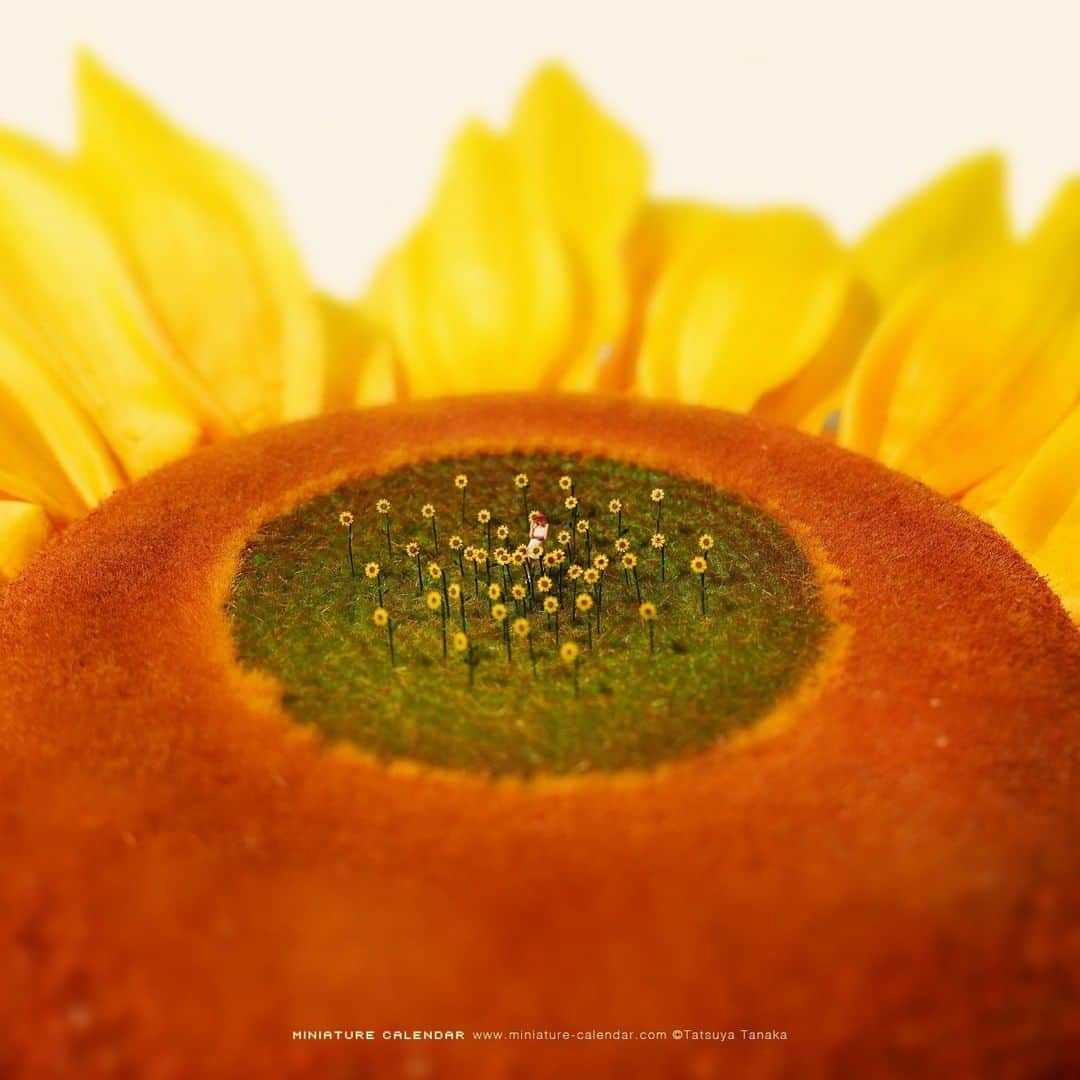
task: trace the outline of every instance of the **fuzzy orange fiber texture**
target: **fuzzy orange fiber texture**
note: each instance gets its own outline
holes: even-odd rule
[[[638,403],[529,397],[438,402],[320,418],[202,451],[141,481],[65,532],[0,597],[0,782],[4,845],[0,886],[2,1074],[9,1076],[534,1076],[881,1075],[916,1069],[936,1074],[1056,1075],[1067,1066],[1066,1012],[1077,967],[1065,944],[1076,883],[1076,721],[1080,690],[1080,635],[1036,573],[991,529],[919,484],[819,440],[728,414]],[[287,718],[269,682],[236,669],[223,602],[240,547],[260,520],[343,478],[462,448],[601,452],[732,487],[808,533],[844,579],[849,640],[842,662],[789,726],[772,737],[709,751],[646,774],[531,783],[378,765],[355,751],[329,748]],[[293,1029],[746,1029],[787,1029],[788,1042],[353,1043],[292,1041]]]

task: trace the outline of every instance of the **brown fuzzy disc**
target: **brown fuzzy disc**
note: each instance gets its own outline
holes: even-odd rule
[[[438,402],[326,417],[209,449],[143,480],[58,537],[0,597],[0,782],[4,858],[0,880],[0,1074],[19,1076],[461,1076],[1063,1075],[1070,1065],[1065,1019],[1075,1000],[1076,807],[1080,634],[1036,573],[993,530],[918,484],[820,440],[717,412],[600,399],[524,396]],[[287,717],[274,684],[237,668],[224,603],[243,542],[266,519],[345,478],[468,450],[601,453],[736,490],[787,524],[816,565],[835,626],[825,660],[754,737],[731,742],[650,772],[493,783],[479,775],[379,764],[355,750],[329,745]],[[294,1039],[298,1031],[374,1032],[374,1041]],[[383,1032],[464,1031],[464,1041],[383,1038]],[[744,1032],[786,1032],[787,1039],[749,1039]],[[570,1038],[509,1038],[513,1030]]]

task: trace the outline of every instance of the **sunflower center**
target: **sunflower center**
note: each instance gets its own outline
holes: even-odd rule
[[[820,604],[814,571],[783,525],[728,491],[622,462],[551,455],[483,455],[419,464],[349,483],[266,524],[246,546],[230,608],[241,663],[271,672],[284,686],[284,705],[296,719],[388,759],[402,758],[495,774],[572,773],[642,767],[700,750],[762,717],[818,655],[828,623]]]

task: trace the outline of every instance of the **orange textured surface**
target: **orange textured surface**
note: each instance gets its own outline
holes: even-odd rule
[[[0,598],[0,777],[3,856],[0,874],[0,1074],[18,1076],[626,1076],[971,1074],[1050,1075],[1069,1067],[1068,1006],[1076,1001],[1076,734],[1080,695],[1080,635],[1031,568],[987,527],[919,485],[818,440],[721,413],[583,398],[546,401],[532,397],[418,405],[317,419],[202,452],[139,483],[60,536]],[[728,485],[806,527],[846,582],[851,638],[842,668],[788,729],[770,738],[700,755],[644,776],[532,785],[377,766],[350,750],[331,751],[286,719],[268,683],[237,671],[221,603],[239,548],[258,520],[347,475],[394,466],[414,454],[461,451],[463,431],[471,448],[603,451]],[[429,1029],[787,1029],[788,1042],[294,1043],[292,1029]]]

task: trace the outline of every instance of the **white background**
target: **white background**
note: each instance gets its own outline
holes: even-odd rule
[[[529,69],[546,57],[568,60],[597,96],[640,133],[651,150],[657,190],[738,203],[801,201],[822,211],[843,236],[853,236],[882,208],[957,155],[992,145],[1008,151],[1013,164],[1014,202],[1021,221],[1030,221],[1060,178],[1080,166],[1080,3],[920,2],[853,0],[634,3],[490,0],[274,3],[125,0],[0,0],[0,121],[66,145],[71,141],[70,61],[77,44],[86,43],[184,124],[231,149],[259,168],[277,192],[317,281],[347,294],[361,287],[375,259],[406,227],[426,200],[446,139],[464,115],[475,112],[500,122]]]

